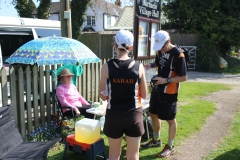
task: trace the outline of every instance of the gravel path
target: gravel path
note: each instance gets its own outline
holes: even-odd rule
[[[184,141],[182,145],[175,148],[177,152],[168,159],[173,160],[201,160],[205,156],[212,150],[217,147],[220,140],[228,133],[231,122],[234,115],[237,112],[240,105],[240,75],[231,75],[210,73],[194,72],[190,71],[188,74],[188,81],[206,82],[221,83],[230,84],[234,84],[234,89],[227,91],[221,91],[213,93],[203,99],[210,101],[215,102],[217,110],[213,115],[209,117],[206,123],[199,132],[193,135],[185,141]]]

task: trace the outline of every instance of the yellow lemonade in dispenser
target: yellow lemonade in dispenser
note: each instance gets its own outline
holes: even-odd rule
[[[100,121],[98,120],[91,119],[87,118],[83,118],[83,119],[75,123],[75,140],[79,142],[90,144],[91,144],[97,141],[100,137]]]

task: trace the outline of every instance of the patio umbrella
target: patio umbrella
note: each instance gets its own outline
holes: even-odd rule
[[[40,65],[67,64],[73,64],[71,65],[77,64],[81,65],[85,64],[94,63],[100,62],[100,59],[86,46],[82,43],[76,40],[68,38],[63,37],[51,36],[53,37],[48,37],[40,38],[32,40],[27,43],[23,45],[13,53],[10,57],[6,59],[6,63],[7,62],[11,64],[17,63],[26,64],[30,64],[32,65],[36,63],[37,65],[42,66]]]

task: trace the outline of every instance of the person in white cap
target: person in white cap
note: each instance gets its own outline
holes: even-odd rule
[[[120,159],[121,153],[121,144],[124,134],[126,139],[127,145],[126,155],[127,159],[135,160],[139,160],[139,150],[141,138],[144,132],[143,117],[141,98],[145,98],[147,94],[147,87],[144,69],[143,65],[139,62],[129,58],[128,53],[132,49],[133,43],[134,38],[132,33],[128,31],[124,30],[119,30],[114,38],[114,45],[117,55],[116,59],[112,59],[103,65],[101,70],[100,89],[100,98],[103,100],[108,100],[108,103],[106,111],[104,128],[103,130],[104,134],[108,137],[109,147],[109,160],[116,160]]]
[[[164,158],[169,156],[174,153],[174,146],[173,144],[177,129],[177,124],[175,116],[176,116],[179,85],[179,82],[187,81],[187,69],[183,52],[184,51],[171,43],[169,33],[165,31],[161,30],[155,34],[154,38],[154,42],[153,49],[157,51],[156,54],[155,61],[152,63],[144,65],[146,69],[158,67],[158,73],[156,77],[151,80],[155,81],[154,85],[155,85],[151,93],[149,108],[150,116],[152,119],[153,134],[153,138],[149,141],[140,145],[142,148],[157,147],[161,147],[162,143],[160,138],[160,134],[161,120],[167,120],[169,128],[169,133],[168,142],[165,146],[162,151],[158,153],[159,158]]]

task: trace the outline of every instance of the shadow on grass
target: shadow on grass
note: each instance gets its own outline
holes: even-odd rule
[[[61,143],[59,143],[54,146],[56,147],[51,148],[52,151],[54,155],[49,155],[47,158],[47,160],[56,160],[63,159],[64,154],[65,144]],[[86,156],[86,151],[82,151],[82,153],[80,153],[72,151],[72,147],[68,149],[66,154],[65,155],[65,159],[68,160],[74,160],[76,159],[87,160],[89,159],[87,155]],[[103,160],[103,154],[102,152],[100,153],[96,156],[96,160]],[[106,158],[108,158],[108,154],[109,148],[105,143],[105,154]]]
[[[224,154],[217,156],[219,157],[214,158],[214,160],[239,160],[240,158],[240,149],[233,149],[233,150],[223,153]]]
[[[65,159],[68,160],[74,160],[76,159],[87,160],[89,159],[87,155],[84,153],[79,153],[68,150],[65,156]],[[56,154],[52,156],[50,156],[46,159],[49,160],[56,160],[63,159],[64,151],[61,152]],[[103,160],[103,156],[104,155],[100,154],[96,156],[96,160]],[[106,156],[108,157],[107,154]]]

